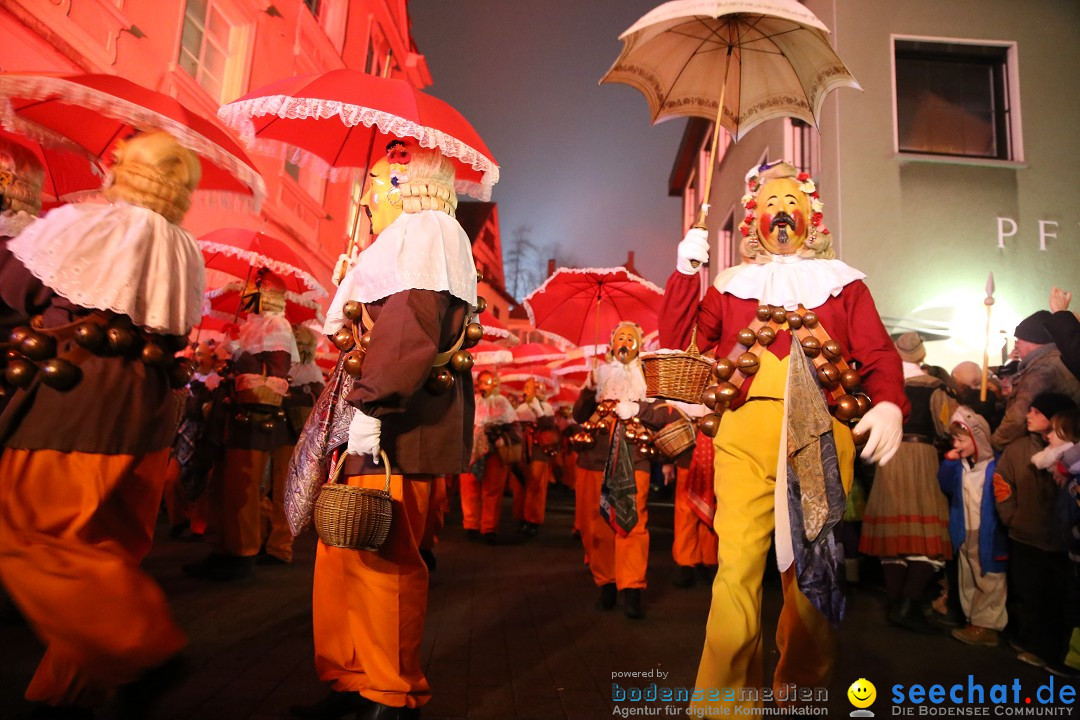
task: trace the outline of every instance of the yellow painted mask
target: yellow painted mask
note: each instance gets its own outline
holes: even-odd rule
[[[809,232],[811,216],[810,198],[799,188],[800,182],[793,178],[776,178],[765,182],[756,195],[757,211],[757,234],[759,241],[766,251],[773,254],[784,255],[792,254],[802,248]]]
[[[402,204],[399,191],[393,185],[391,179],[391,164],[387,158],[381,158],[372,166],[365,191],[361,198],[360,203],[365,209],[371,222],[371,226],[373,234],[379,234],[402,214]]]

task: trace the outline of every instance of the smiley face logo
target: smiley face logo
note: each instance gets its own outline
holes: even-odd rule
[[[872,683],[864,678],[858,678],[849,688],[847,694],[849,700],[854,707],[862,709],[866,708],[873,704],[876,698],[876,688]]]

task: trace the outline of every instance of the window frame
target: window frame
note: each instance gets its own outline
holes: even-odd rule
[[[204,17],[203,37],[200,46],[200,55],[197,59],[198,66],[195,75],[188,71],[180,61],[184,51],[183,37],[187,19],[187,8],[190,0],[184,0],[179,6],[179,21],[177,25],[174,58],[172,66],[189,77],[194,85],[204,92],[216,105],[225,104],[243,95],[246,90],[251,64],[255,21],[253,17],[236,13],[230,4],[221,0],[206,0],[207,14],[215,9],[229,26],[229,32],[218,96],[214,96],[199,80],[199,71],[204,67],[203,50],[207,42],[206,21]]]
[[[903,161],[934,162],[957,164],[1018,167],[1025,163],[1024,156],[1019,78],[1018,42],[1012,41],[892,34],[890,38],[890,57],[892,93],[893,149],[895,156]],[[1005,57],[1002,63],[1001,96],[1008,108],[995,113],[995,122],[1002,122],[1001,116],[1005,115],[1000,129],[1006,133],[1007,157],[985,156],[902,150],[900,146],[899,129],[899,112],[900,102],[897,85],[898,53],[898,43],[922,43],[942,45],[967,45],[985,48],[1003,49]],[[939,57],[952,59],[959,56],[943,52]],[[932,53],[926,53],[926,57],[933,58]]]

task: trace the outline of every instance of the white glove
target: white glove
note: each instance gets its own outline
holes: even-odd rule
[[[696,275],[700,269],[691,264],[695,261],[701,264],[706,264],[709,259],[709,250],[708,233],[706,229],[694,227],[689,230],[678,246],[677,270],[683,274]]]
[[[381,429],[381,421],[366,415],[357,409],[350,424],[347,452],[360,455],[371,454],[375,463],[379,464]]]
[[[853,428],[853,433],[870,433],[861,455],[864,460],[881,465],[887,464],[899,449],[903,435],[903,418],[901,409],[894,403],[884,401],[873,406]]]
[[[344,278],[347,273],[358,256],[358,252],[354,250],[352,256],[341,254],[336,262],[332,276],[333,285],[338,286]]]
[[[618,417],[623,420],[627,420],[637,415],[640,409],[639,403],[627,400],[622,400],[617,403],[614,409],[615,412]]]

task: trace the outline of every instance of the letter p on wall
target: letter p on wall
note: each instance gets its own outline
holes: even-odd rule
[[[1015,236],[1018,229],[1017,223],[1013,219],[1005,217],[997,217],[997,228],[998,242],[997,246],[1000,250],[1005,248],[1005,238]],[[1006,233],[1006,225],[1009,229]]]

